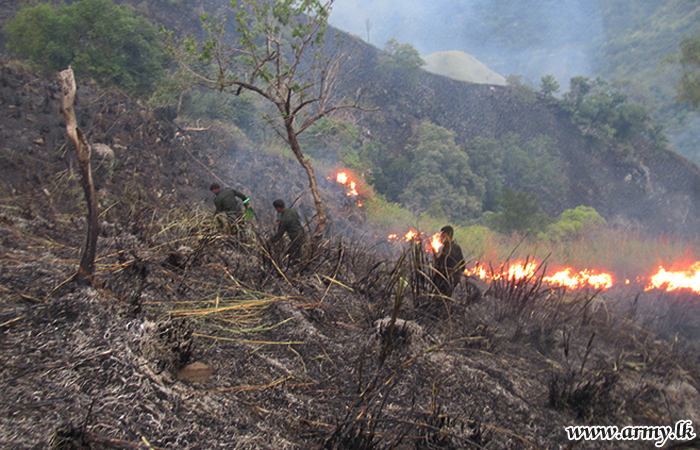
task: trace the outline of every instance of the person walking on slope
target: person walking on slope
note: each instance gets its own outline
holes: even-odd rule
[[[241,192],[232,188],[221,188],[218,183],[211,183],[210,190],[215,194],[214,203],[216,208],[215,212],[216,216],[215,221],[219,227],[229,233],[238,227],[243,217],[242,210],[236,197],[241,199],[246,210],[248,207],[249,198]]]
[[[289,267],[295,266],[300,262],[302,255],[302,250],[305,239],[305,234],[297,213],[293,208],[286,208],[284,200],[278,199],[273,202],[273,206],[280,216],[277,233],[266,241],[274,243],[281,239],[286,232],[290,242],[289,246],[284,254],[289,255]]]
[[[450,297],[454,290],[461,280],[461,276],[466,266],[461,247],[453,240],[454,229],[449,225],[441,228],[440,239],[443,245],[439,252],[434,259],[433,266],[435,271],[432,280],[439,293],[444,296]]]

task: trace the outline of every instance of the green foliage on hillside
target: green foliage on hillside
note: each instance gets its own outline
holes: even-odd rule
[[[125,6],[117,6],[109,0],[81,0],[69,6],[62,4],[56,8],[46,3],[33,6],[24,6],[3,29],[9,39],[7,47],[16,56],[27,59],[45,72],[57,72],[71,65],[77,78],[92,78],[102,84],[116,86],[127,92],[142,95],[151,93],[157,80],[163,76],[163,66],[166,61],[166,55],[162,49],[156,28],[141,16],[135,16],[133,10]]]
[[[413,85],[418,84],[420,67],[424,66],[425,62],[421,57],[419,53],[411,44],[405,43],[400,43],[395,39],[391,39],[386,43],[385,48],[380,61],[378,69],[398,81],[405,81]]]
[[[502,188],[506,185],[515,190],[531,193],[537,197],[545,211],[557,210],[562,199],[566,194],[569,184],[561,158],[558,156],[554,142],[551,138],[541,135],[526,141],[516,134],[508,134],[500,140],[477,138],[462,145],[462,150],[469,156],[470,166],[475,174],[482,179],[485,187],[483,199],[483,211],[498,211]]]
[[[597,74],[615,83],[632,80],[648,92],[649,100],[648,108],[655,120],[663,124],[675,150],[700,165],[697,136],[700,131],[700,121],[697,114],[690,113],[688,105],[676,103],[676,86],[681,76],[681,67],[677,64],[664,64],[668,57],[679,53],[683,39],[697,35],[700,21],[700,5],[697,1],[679,0],[667,0],[662,2],[654,0],[597,0],[605,24],[605,42],[597,42],[590,48],[600,48],[598,52],[593,54]]]
[[[481,200],[484,194],[483,180],[472,172],[467,154],[459,149],[454,142],[455,133],[424,120],[417,128],[402,155],[391,159],[383,169],[383,177],[379,184],[379,192],[384,191],[390,200],[399,201],[410,210],[420,213],[430,210],[435,215],[443,215],[456,220],[462,220],[480,215],[482,208]]]
[[[506,79],[506,83],[510,88],[512,97],[517,101],[524,104],[529,105],[535,102],[537,98],[536,91],[530,86],[522,82],[522,75],[509,75]]]
[[[542,77],[541,82],[540,89],[543,94],[547,97],[552,97],[554,93],[558,92],[560,88],[559,84],[554,76],[549,74]]]
[[[575,77],[571,79],[570,91],[565,94],[562,103],[563,109],[571,114],[573,122],[577,124],[585,135],[589,135],[602,139],[626,139],[636,135],[645,135],[656,143],[663,143],[664,137],[659,126],[652,120],[646,108],[642,104],[627,102],[628,96],[601,78],[593,80],[587,77]]]
[[[681,79],[677,87],[679,101],[689,103],[692,109],[697,109],[700,104],[700,33],[696,36],[691,38],[689,37],[684,39],[681,44],[680,62],[683,68]]]
[[[519,234],[530,233],[536,236],[538,232],[544,231],[551,221],[549,216],[540,212],[539,199],[535,193],[518,191],[505,187],[502,191],[498,201],[502,209],[500,212],[486,217],[484,220],[489,227],[504,234],[521,233]]]
[[[553,241],[575,238],[581,234],[584,230],[606,224],[605,220],[593,207],[579,206],[573,209],[568,209],[562,213],[556,222],[552,223],[547,227],[546,232],[540,235],[540,237]]]

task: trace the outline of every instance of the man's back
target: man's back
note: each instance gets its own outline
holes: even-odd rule
[[[290,240],[294,240],[298,236],[303,233],[303,229],[297,213],[294,209],[290,208],[286,208],[282,214],[280,218],[280,222],[278,232],[281,238],[281,233],[287,232]]]
[[[446,242],[435,260],[434,265],[437,272],[433,277],[433,282],[439,291],[444,295],[451,296],[453,290],[459,283],[463,271],[466,265],[461,248],[458,244],[451,240]]]
[[[217,194],[214,200],[216,208],[216,212],[227,212],[240,213],[241,210],[236,197],[240,197],[244,201],[247,197],[239,191],[231,188],[222,188]]]

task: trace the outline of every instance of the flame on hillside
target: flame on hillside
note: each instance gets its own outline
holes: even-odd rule
[[[606,290],[615,287],[617,282],[613,273],[600,270],[587,268],[579,270],[569,267],[564,267],[553,270],[549,270],[542,277],[543,283],[550,286],[563,287],[572,290],[587,288]],[[648,277],[637,277],[635,284],[644,285],[644,290],[660,289],[665,291],[688,290],[700,294],[700,261],[692,263],[687,269],[670,271],[660,266],[654,274]],[[466,276],[474,276],[487,281],[504,278],[517,280],[528,277],[534,277],[542,265],[537,261],[529,260],[515,262],[503,267],[500,272],[496,269],[488,269],[484,264],[478,264],[464,271]],[[387,242],[409,242],[424,243],[426,252],[435,254],[439,253],[443,245],[440,239],[440,233],[435,233],[430,238],[414,229],[410,230],[402,236],[398,234],[390,234],[387,238]],[[619,282],[620,285],[629,285],[633,283],[628,279],[624,279]]]
[[[410,229],[405,235],[400,238],[397,234],[390,234],[387,239],[388,242],[398,242],[400,241],[405,242],[409,242],[420,237],[419,233],[415,230],[414,229]]]
[[[652,289],[662,289],[668,291],[673,291],[681,289],[687,289],[700,294],[700,261],[693,263],[688,269],[673,272],[665,270],[661,265],[657,272],[651,277],[645,288],[645,292]]]
[[[591,287],[597,289],[607,289],[613,287],[613,275],[609,273],[586,269],[577,272],[572,267],[567,267],[551,272],[541,278],[546,285],[564,287],[571,289],[581,289],[587,287]],[[534,277],[541,265],[536,261],[518,261],[503,268],[502,273],[490,273],[482,265],[478,265],[473,268],[466,270],[465,274],[469,276],[473,275],[486,280],[502,279],[502,278],[519,280],[520,279]]]
[[[443,246],[443,245],[440,238],[440,233],[435,233],[430,239],[430,246],[428,249],[428,251],[436,254],[439,253]]]
[[[542,278],[543,282],[549,285],[564,287],[574,290],[589,287],[596,289],[606,290],[616,286],[615,276],[611,273],[592,269],[585,269],[577,271],[569,266],[551,271]],[[660,289],[665,291],[688,290],[700,294],[700,260],[690,265],[687,269],[674,271],[670,271],[660,266],[656,272],[647,278],[643,277],[637,278],[636,282],[645,285],[644,290]],[[466,276],[474,276],[486,280],[500,279],[504,277],[518,279],[534,276],[540,265],[537,261],[527,263],[518,261],[503,269],[505,274],[497,273],[491,273],[481,264],[465,271]],[[623,285],[631,285],[631,280],[625,279],[619,283]]]
[[[350,197],[358,197],[359,193],[357,190],[357,185],[356,181],[351,178],[347,171],[339,171],[335,176],[335,181],[340,184],[347,188],[346,195]],[[363,207],[362,203],[358,198],[357,203],[357,207]],[[327,179],[331,179],[333,177],[327,177]]]
[[[337,173],[335,178],[336,182],[349,188],[346,194],[348,196],[358,196],[359,194],[356,189],[357,185],[355,181],[350,178],[347,172],[343,171]]]

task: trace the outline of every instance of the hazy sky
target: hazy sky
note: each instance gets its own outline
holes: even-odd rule
[[[568,80],[575,75],[591,76],[591,64],[587,49],[601,38],[603,30],[600,14],[594,0],[336,0],[330,18],[331,25],[358,36],[381,49],[388,40],[394,38],[403,43],[410,43],[424,56],[437,51],[460,50],[471,54],[502,75],[523,75],[524,80],[538,86],[542,75],[554,74],[563,87],[568,87]],[[367,20],[371,23],[368,37]]]

